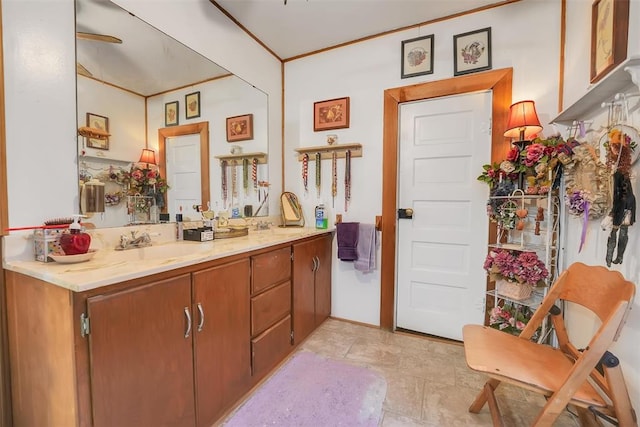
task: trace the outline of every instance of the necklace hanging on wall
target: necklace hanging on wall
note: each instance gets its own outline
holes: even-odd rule
[[[302,177],[304,188],[305,193],[308,193],[308,165],[309,157],[308,153],[305,153],[303,157],[302,164]]]
[[[233,162],[232,160],[231,173],[231,204],[233,205],[238,196],[237,181],[237,167],[236,169],[237,164],[235,160]]]
[[[258,159],[253,157],[252,162],[252,177],[254,192],[257,191],[258,187],[257,171],[258,163]]]
[[[320,198],[321,194],[321,155],[319,152],[315,154],[316,179],[316,183],[317,197]]]
[[[227,161],[222,159],[221,164],[221,188],[223,203],[223,208],[226,209],[227,207],[228,190],[227,177]]]
[[[332,207],[335,208],[335,199],[337,195],[337,154],[334,150],[332,153]]]
[[[243,188],[245,196],[248,196],[249,180],[249,160],[248,158],[244,158],[242,162],[243,182]]]
[[[345,154],[345,209],[345,213],[348,209],[348,207],[351,197],[351,150],[347,150]]]

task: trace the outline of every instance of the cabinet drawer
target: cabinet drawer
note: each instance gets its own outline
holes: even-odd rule
[[[251,335],[255,336],[261,333],[278,320],[291,312],[291,282],[287,281],[251,299]]]
[[[284,281],[290,279],[291,275],[291,247],[286,247],[281,249],[251,257],[252,278],[252,295],[270,286]]]
[[[266,374],[284,358],[292,350],[291,337],[291,316],[289,315],[256,338],[251,340],[252,346],[252,366],[254,381],[261,379]]]

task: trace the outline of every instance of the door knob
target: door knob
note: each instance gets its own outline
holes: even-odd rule
[[[401,219],[412,219],[413,215],[413,209],[411,208],[402,208],[398,209],[398,218]]]

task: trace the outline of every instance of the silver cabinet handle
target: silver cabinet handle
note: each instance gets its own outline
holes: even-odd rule
[[[199,323],[197,327],[197,331],[200,332],[202,331],[204,325],[205,319],[203,308],[201,304],[202,303],[197,303],[198,312],[199,312],[200,319]]]
[[[316,261],[316,267],[315,271],[318,271],[320,266],[320,260],[318,256],[315,257]]]
[[[187,322],[187,326],[184,337],[187,338],[189,337],[191,330],[191,316],[188,307],[185,307],[184,310]]]
[[[316,259],[315,255],[312,259],[313,264],[312,268],[312,272],[315,272],[317,268]]]

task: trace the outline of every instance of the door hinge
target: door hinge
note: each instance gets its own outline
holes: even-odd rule
[[[90,320],[88,316],[84,313],[82,313],[80,317],[80,329],[81,337],[85,337],[90,334]]]

